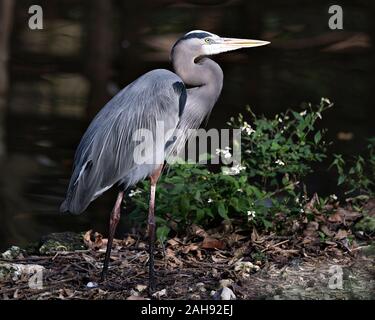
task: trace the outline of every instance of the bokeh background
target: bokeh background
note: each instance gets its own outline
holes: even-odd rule
[[[211,116],[208,127],[224,128],[229,117],[243,111],[246,105],[251,105],[255,113],[271,116],[288,108],[298,109],[303,101],[318,103],[321,97],[327,97],[336,104],[324,117],[321,126],[329,128],[328,138],[334,142],[329,152],[339,152],[349,155],[361,152],[366,147],[366,138],[374,135],[375,107],[375,60],[374,54],[375,26],[375,4],[369,0],[344,1],[294,0],[277,1],[213,0],[136,0],[56,0],[50,1],[0,0],[0,249],[12,244],[23,245],[49,232],[95,230],[105,232],[108,217],[113,199],[111,192],[99,199],[82,216],[64,216],[57,212],[66,190],[75,148],[90,120],[101,107],[120,89],[142,74],[154,68],[170,68],[169,53],[171,46],[179,36],[193,29],[202,29],[225,36],[252,38],[273,41],[271,46],[237,52],[215,57],[224,70],[225,78],[223,93]],[[310,190],[326,194],[335,193],[335,177],[321,165],[308,179]],[[342,5],[344,12],[344,30],[333,31],[328,28],[328,7],[333,4]],[[28,8],[35,3],[41,5],[44,11],[44,30],[30,30],[28,26]]]

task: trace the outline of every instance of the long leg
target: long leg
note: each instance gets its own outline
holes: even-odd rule
[[[116,228],[120,219],[121,210],[121,206],[124,195],[124,191],[120,191],[122,192],[119,192],[113,209],[110,217],[109,230],[108,240],[106,253],[101,276],[101,281],[105,280],[108,268],[110,257],[112,247],[113,239],[115,234]]]
[[[154,253],[155,231],[155,224],[156,226],[155,219],[155,199],[156,185],[161,173],[163,166],[159,166],[150,177],[151,186],[150,197],[149,211],[148,218],[148,225],[149,247],[149,293],[151,296],[155,289],[155,285],[154,262]]]

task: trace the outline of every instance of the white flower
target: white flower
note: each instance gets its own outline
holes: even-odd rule
[[[305,116],[307,114],[307,110],[305,110],[299,114],[302,116]]]
[[[237,189],[237,193],[238,192],[242,193],[243,191],[243,189]]]
[[[281,160],[279,159],[275,161],[275,164],[282,166],[285,166],[285,163]]]
[[[330,100],[328,98],[324,98],[324,96],[321,100],[321,102],[325,102],[327,104],[331,104]]]
[[[142,191],[137,189],[138,190],[131,190],[129,193],[129,197],[132,197],[140,193],[142,193]]]
[[[283,119],[282,118],[278,118],[278,122],[281,123],[283,122]]]
[[[250,154],[253,152],[250,150],[245,150],[245,153]]]
[[[212,203],[213,201],[210,197],[207,201],[208,203]]]
[[[231,148],[230,147],[226,147],[223,149],[216,149],[216,155],[220,155],[221,154],[227,159],[232,157],[232,155],[229,150],[231,150]]]
[[[254,212],[256,211],[247,211],[248,221],[252,221],[254,218],[256,213]]]
[[[250,125],[246,122],[244,122],[242,127],[241,128],[240,127],[241,131],[245,131],[247,135],[250,135],[256,131],[253,129],[252,129],[251,125]]]
[[[224,175],[236,175],[240,173],[242,171],[246,169],[247,168],[238,164],[235,165],[229,168],[226,167],[222,169]]]
[[[334,194],[333,194],[329,196],[331,197],[330,198],[335,201],[339,198]]]
[[[300,210],[301,213],[304,213],[304,209],[302,207]]]
[[[295,202],[298,204],[300,201],[298,197],[296,199],[295,197]]]

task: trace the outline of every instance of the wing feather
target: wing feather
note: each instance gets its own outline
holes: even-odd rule
[[[115,184],[121,183],[126,188],[151,174],[156,164],[140,165],[135,163],[133,153],[136,146],[133,135],[139,129],[146,129],[151,131],[154,137],[156,133],[156,121],[163,121],[165,126],[164,132],[175,129],[181,114],[181,96],[186,94],[186,89],[181,79],[175,74],[167,70],[158,69],[145,74],[119,92],[96,116],[82,138],[75,155],[73,171],[66,198],[60,208],[62,212],[69,211],[73,213],[79,213],[85,210],[91,201]],[[156,144],[164,142],[154,140]]]

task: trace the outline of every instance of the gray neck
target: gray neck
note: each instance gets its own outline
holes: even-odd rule
[[[187,90],[188,97],[187,105],[196,105],[195,110],[197,117],[199,112],[202,117],[201,122],[207,116],[209,115],[221,92],[223,83],[223,72],[219,65],[211,59],[204,57],[196,61],[197,56],[183,48],[176,47],[172,54],[172,62],[176,73],[184,81],[185,85],[192,88]]]

